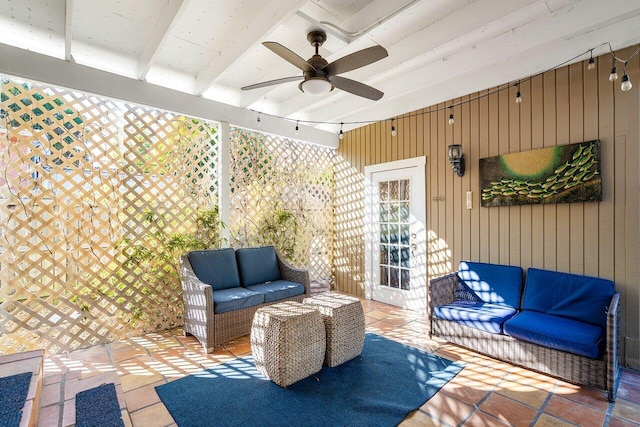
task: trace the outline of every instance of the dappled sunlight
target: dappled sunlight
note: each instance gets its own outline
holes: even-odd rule
[[[441,238],[432,230],[427,230],[427,250],[428,258],[427,262],[428,268],[428,273],[430,278],[441,276],[452,272],[452,252],[445,240]]]
[[[337,153],[334,159],[335,187],[334,192],[334,253],[333,258],[336,275],[336,290],[355,293],[364,290],[364,254],[362,246],[364,239],[364,196],[363,175],[345,159]]]
[[[252,359],[240,358],[233,360],[226,363],[199,373],[195,376],[202,378],[213,378],[224,377],[232,379],[258,379],[268,381],[259,371],[254,364]]]
[[[65,374],[71,372],[77,372],[81,374],[88,374],[98,372],[109,372],[117,370],[109,362],[101,363],[93,363],[89,361],[81,360],[73,360],[68,358],[63,355],[55,355],[57,356],[52,356],[44,360],[44,368],[47,375],[60,374]]]
[[[417,352],[409,351],[402,361],[410,368],[417,387],[428,378],[433,381],[439,381],[438,367],[447,360],[456,361],[465,367],[419,409],[419,425],[441,424],[458,425],[500,425],[505,421],[515,425],[522,423],[528,425],[530,419],[544,420],[550,416],[567,420],[574,425],[583,425],[586,420],[604,419],[606,413],[631,416],[628,408],[638,408],[638,402],[624,401],[624,393],[619,393],[616,405],[610,405],[602,391],[592,388],[573,385],[560,380],[484,356],[471,350],[448,343],[439,338],[429,339],[427,319],[412,311],[369,300],[360,300],[366,317],[375,321],[366,326],[366,330],[437,356],[427,363],[419,357]],[[80,379],[90,379],[102,373],[118,374],[128,405],[136,412],[144,412],[149,405],[163,407],[153,387],[190,375],[206,380],[220,378],[245,381],[256,380],[267,381],[254,365],[252,357],[238,357],[249,354],[249,337],[243,337],[218,348],[211,354],[205,354],[194,337],[183,337],[180,328],[171,331],[153,334],[49,357],[43,362],[49,381],[67,382],[68,386],[54,388],[61,390],[72,386]],[[640,375],[633,377],[626,376],[632,384],[640,384]],[[126,358],[111,364],[115,353]],[[618,405],[622,405],[619,411],[612,410]],[[623,369],[622,381],[624,385],[625,373]],[[138,405],[134,399],[143,400]]]

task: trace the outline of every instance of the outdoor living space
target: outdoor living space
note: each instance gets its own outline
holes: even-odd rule
[[[404,420],[402,426],[457,425],[480,426],[607,426],[638,426],[640,418],[640,372],[622,369],[616,403],[607,402],[605,392],[592,388],[579,386],[485,357],[466,349],[437,340],[428,340],[426,317],[382,303],[362,300],[367,331],[438,354],[446,358],[463,361],[464,369],[432,398]],[[180,328],[47,357],[44,362],[45,374],[41,400],[40,426],[69,426],[74,416],[73,400],[69,398],[85,382],[99,383],[97,379],[117,372],[121,390],[132,425],[148,427],[176,425],[155,391],[155,386],[252,354],[248,337],[233,340],[210,354],[203,354],[199,343],[192,337],[184,337]]]

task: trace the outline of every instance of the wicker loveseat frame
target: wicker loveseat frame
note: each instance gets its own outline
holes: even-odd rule
[[[284,301],[292,301],[301,302],[310,295],[310,281],[308,271],[293,267],[283,259],[276,249],[277,263],[283,280],[303,284],[306,292],[300,295],[218,314],[214,313],[213,291],[211,286],[199,280],[194,272],[187,255],[183,255],[179,258],[179,262],[184,306],[184,335],[194,335],[203,346],[205,353],[211,353],[215,347],[230,340],[249,334],[255,312],[262,307]]]
[[[619,360],[619,328],[620,320],[619,293],[614,294],[607,311],[605,352],[601,358],[594,359],[515,339],[507,335],[490,333],[452,321],[441,319],[434,316],[434,307],[449,304],[455,300],[455,291],[459,278],[456,272],[448,275],[430,280],[429,295],[429,315],[431,323],[431,335],[438,337],[480,353],[500,360],[559,378],[571,383],[591,386],[607,391],[607,400],[614,402],[616,396]]]

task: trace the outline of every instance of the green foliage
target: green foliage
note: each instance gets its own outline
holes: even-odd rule
[[[178,275],[178,256],[192,250],[215,248],[219,248],[224,240],[218,231],[226,225],[219,219],[219,209],[216,205],[213,209],[199,211],[196,220],[196,231],[192,233],[169,233],[163,217],[148,209],[144,213],[144,224],[150,232],[141,236],[139,241],[135,243],[127,238],[121,239],[117,245],[127,257],[125,268],[144,268],[144,278],[152,283],[159,281],[166,282],[175,279]]]
[[[265,215],[258,229],[258,233],[264,244],[274,244],[286,258],[291,259],[294,257],[295,249],[295,239],[298,227],[298,222],[296,216],[290,211],[283,209],[277,209],[270,215]]]

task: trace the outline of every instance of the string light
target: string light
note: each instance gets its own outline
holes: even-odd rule
[[[258,126],[260,127],[261,125],[261,116],[260,118],[261,112],[258,112],[257,121]]]
[[[295,134],[298,135],[299,131],[299,120],[297,120],[295,130]]]
[[[603,46],[608,46],[614,62],[609,79],[612,82],[618,80],[617,68],[614,63],[620,62],[626,65],[629,62],[640,53],[640,47],[635,51],[626,59],[617,58],[609,42],[605,42],[600,45],[585,51],[553,67],[522,79],[515,83],[519,90],[519,84],[523,81],[530,81],[544,74],[549,71],[556,69],[571,63],[589,53],[587,69],[595,69],[595,58],[593,58],[593,51]],[[453,107],[473,102],[501,92],[510,88],[513,84],[501,85],[487,92],[460,101],[449,106],[439,108],[427,109],[417,112],[407,113],[407,117],[415,117],[443,111],[447,107],[450,111],[449,120],[449,124],[454,124],[453,111]],[[265,114],[278,119],[300,122],[313,125],[341,125],[339,136],[342,140],[344,137],[342,128],[345,122],[339,122],[311,120],[299,120],[272,114],[265,113]],[[624,70],[621,85],[621,90],[628,91],[632,89],[632,84],[626,70]],[[345,123],[352,125],[365,125],[381,122],[380,118],[373,120],[350,121]],[[258,126],[260,126],[260,114],[262,113],[255,110],[250,110],[258,113]],[[392,136],[395,127],[392,120]],[[516,102],[518,102],[518,92],[516,95]]]
[[[632,87],[629,77],[626,71],[626,67],[627,63],[626,61],[623,70],[623,74],[621,86],[621,90],[627,92],[625,91],[629,91]]]
[[[520,89],[520,83],[519,81],[516,85],[517,87],[517,91],[515,101],[518,105],[519,104],[523,101],[522,100]]]
[[[391,133],[392,137],[395,137],[397,133],[394,124],[394,118],[392,118],[391,121]]]
[[[593,49],[590,49],[590,58],[588,62],[587,68],[588,70],[592,70],[595,69],[596,63],[595,65],[595,60],[593,57]]]

